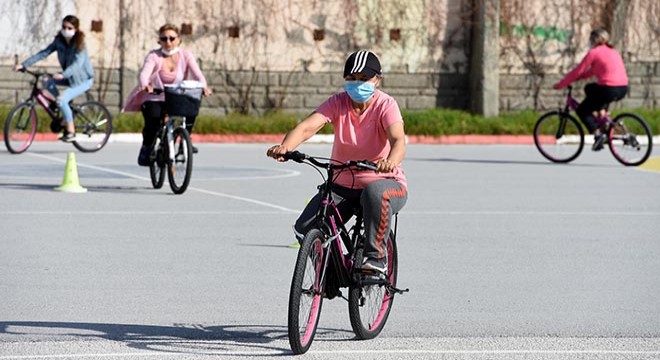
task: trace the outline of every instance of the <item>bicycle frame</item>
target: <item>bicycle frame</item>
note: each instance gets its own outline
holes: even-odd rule
[[[570,110],[577,111],[578,105],[579,107],[579,103],[572,95],[572,86],[568,86],[568,91],[565,105],[563,113],[565,114],[569,113]],[[594,120],[601,129],[607,131],[608,127],[612,122],[612,119],[608,111],[605,111],[604,115],[599,114],[596,116],[594,116]]]
[[[163,125],[163,131],[165,131],[165,139],[168,145],[168,156],[170,161],[175,161],[174,141],[174,137],[173,133],[175,127],[181,127],[185,129],[186,124],[185,117],[173,117],[168,115],[167,114],[163,120],[164,124]],[[174,119],[176,118],[181,119],[181,124],[177,125],[174,125]]]
[[[325,234],[326,238],[322,245],[324,249],[323,268],[321,279],[321,283],[325,283],[329,262],[331,258],[336,269],[340,286],[345,287],[353,285],[359,286],[365,284],[359,276],[355,276],[353,258],[356,250],[363,245],[364,241],[362,212],[359,207],[355,209],[355,222],[350,230],[346,229],[345,223],[339,212],[332,196],[332,180],[337,169],[345,170],[351,166],[345,164],[339,165],[318,163],[311,159],[309,160],[315,165],[325,168],[327,172],[327,176],[325,182],[319,186],[320,201],[319,208],[316,215],[317,227]],[[368,283],[369,285],[380,284],[390,286],[388,282],[381,279],[371,279]],[[394,215],[393,237],[396,237],[398,214]]]

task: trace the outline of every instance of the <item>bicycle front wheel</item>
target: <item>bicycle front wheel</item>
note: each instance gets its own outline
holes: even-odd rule
[[[32,103],[24,102],[14,107],[9,114],[5,123],[4,130],[4,141],[8,151],[14,154],[18,154],[22,153],[28,149],[34,140],[37,130],[37,115]]]
[[[533,134],[536,147],[543,156],[552,162],[561,163],[567,163],[577,158],[583,149],[584,145],[584,133],[581,126],[575,118],[569,114],[565,114],[558,111],[552,111],[541,116],[535,125]]]
[[[192,146],[189,134],[185,128],[178,127],[173,130],[173,148],[174,154],[173,158],[169,159],[168,166],[168,176],[170,187],[175,194],[182,194],[187,188],[191,179],[193,160]]]
[[[379,335],[383,328],[389,316],[393,304],[394,294],[384,284],[368,285],[351,287],[349,294],[349,315],[352,328],[358,339],[371,339]],[[398,254],[395,239],[392,231],[387,242],[387,271],[386,278],[392,288],[396,287],[398,267]],[[361,253],[362,249],[358,249],[356,256],[356,260],[360,265],[362,261]]]
[[[629,113],[622,113],[615,118],[609,131],[609,147],[614,157],[621,163],[627,166],[637,166],[645,162],[652,152],[652,134],[648,125],[640,116]]]
[[[321,280],[323,265],[323,248],[322,244],[324,237],[321,231],[317,229],[312,229],[305,236],[299,250],[290,290],[288,310],[288,335],[291,348],[295,354],[302,354],[308,351],[314,338],[320,316],[323,298],[323,286]]]
[[[95,101],[89,101],[73,108],[74,114],[74,123],[76,131],[76,140],[73,144],[77,149],[83,152],[94,152],[99,150],[105,146],[109,138],[112,131],[112,117],[110,113],[102,103]]]
[[[151,148],[151,153],[149,157],[149,164],[150,176],[152,185],[154,189],[159,189],[163,186],[165,178],[166,158],[165,152],[161,145],[160,132],[156,137],[153,144]]]

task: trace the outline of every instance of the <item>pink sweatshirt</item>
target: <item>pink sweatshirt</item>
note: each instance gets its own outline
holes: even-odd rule
[[[142,89],[148,85],[162,89],[165,84],[177,83],[190,78],[199,81],[206,87],[207,83],[193,55],[185,49],[180,48],[178,66],[171,79],[162,79],[161,74],[164,57],[160,49],[156,49],[149,52],[146,57],[138,78],[138,84],[131,92],[128,97],[122,110],[127,112],[134,111],[139,111],[143,102],[148,101],[164,101],[164,94],[149,94]]]
[[[621,55],[614,49],[606,45],[600,45],[591,49],[585,56],[579,65],[565,76],[555,87],[558,89],[563,88],[575,81],[595,76],[599,85],[610,86],[628,86],[628,79],[626,71]]]

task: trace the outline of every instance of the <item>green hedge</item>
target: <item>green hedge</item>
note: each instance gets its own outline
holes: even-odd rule
[[[443,135],[466,134],[500,135],[504,134],[517,135],[531,134],[535,122],[540,114],[533,111],[524,111],[501,114],[493,118],[486,118],[463,111],[447,109],[430,109],[422,111],[403,111],[407,135],[430,135],[434,136]],[[305,115],[277,112],[259,116],[249,116],[237,114],[231,114],[224,116],[200,115],[195,126],[195,133],[204,134],[282,134],[294,127]],[[115,133],[130,132],[136,133],[141,132],[143,121],[141,113],[124,113],[115,115],[113,123]],[[643,116],[650,125],[654,134],[660,134],[660,109],[635,109],[615,111],[613,115],[626,111],[634,112]],[[11,109],[10,106],[0,106],[0,118],[3,126],[8,113]],[[41,121],[39,127],[41,131],[48,131],[48,125],[47,121]],[[327,126],[322,129],[321,133],[332,133],[331,127]],[[48,118],[43,113],[40,119]]]

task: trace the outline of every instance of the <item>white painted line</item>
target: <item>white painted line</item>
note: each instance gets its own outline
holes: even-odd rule
[[[196,191],[202,193],[215,196],[228,198],[251,203],[280,210],[287,212],[294,212],[298,214],[299,210],[291,209],[277,205],[253,199],[233,195],[211,191],[193,187],[188,187],[188,190]],[[144,181],[152,181],[148,178],[139,176],[133,174],[101,167],[83,164],[77,162],[77,166],[96,170],[109,173],[117,174]],[[65,161],[59,158],[41,154],[29,153],[29,155],[61,163],[65,163]]]
[[[353,354],[357,355],[362,354],[421,354],[444,355],[618,355],[622,356],[631,355],[660,355],[660,351],[632,350],[611,350],[593,349],[571,350],[537,350],[533,349],[523,350],[510,350],[506,349],[498,350],[427,350],[405,349],[380,349],[378,350],[311,350],[307,354],[342,354],[349,355]],[[191,352],[181,353],[159,352],[106,353],[68,354],[24,355],[16,355],[0,356],[0,360],[41,359],[76,358],[109,357],[121,358],[122,357],[163,357],[200,356],[208,357],[211,356],[248,356],[289,355],[289,352],[277,351],[233,351],[229,350],[224,352],[220,351],[205,352],[199,353]]]
[[[474,215],[501,216],[519,215],[526,216],[574,216],[578,215],[599,216],[660,216],[660,212],[648,212],[626,211],[611,212],[589,211],[432,211],[409,211],[405,209],[401,211],[401,215],[407,214],[414,215],[465,215],[476,216]]]

